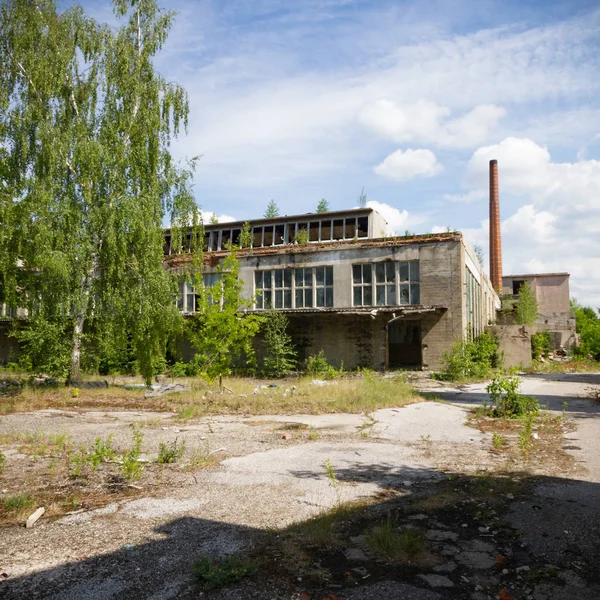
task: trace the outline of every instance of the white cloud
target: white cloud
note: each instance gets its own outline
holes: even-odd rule
[[[367,203],[367,207],[371,208],[383,216],[388,225],[385,233],[388,235],[399,235],[404,233],[407,229],[412,228],[424,222],[426,219],[425,215],[418,215],[409,213],[406,209],[400,210],[388,204],[370,200]],[[380,231],[375,234],[379,235]]]
[[[397,143],[414,141],[434,144],[443,147],[471,147],[486,140],[491,132],[495,129],[499,120],[507,113],[504,108],[493,105],[479,105],[459,118],[449,119],[452,110],[429,101],[422,100],[412,104],[402,104],[383,98],[363,108],[359,115],[361,122],[376,133]]]
[[[467,181],[475,187],[472,192],[478,191],[482,193],[487,186],[488,161],[493,158],[498,159],[501,212],[504,204],[502,196],[512,199],[518,197],[526,198],[526,203],[502,221],[502,241],[504,272],[552,272],[563,271],[571,273],[571,293],[587,304],[600,305],[600,244],[600,162],[595,160],[581,160],[571,163],[553,162],[549,150],[528,139],[507,138],[498,144],[477,150],[469,162]],[[488,220],[482,222],[480,228],[466,231],[472,242],[478,243],[487,248],[488,236]]]
[[[385,158],[382,163],[376,166],[374,170],[377,174],[387,178],[399,181],[404,181],[416,177],[431,177],[436,175],[441,172],[443,168],[432,151],[427,149],[408,149],[406,150],[397,150]]]
[[[239,220],[231,216],[224,214],[218,214],[215,212],[200,210],[202,219],[205,224],[209,224],[214,217],[216,217],[219,223],[233,222]]]

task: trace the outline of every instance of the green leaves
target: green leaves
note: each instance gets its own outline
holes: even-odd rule
[[[47,364],[35,348],[36,330],[50,332],[77,349],[86,330],[89,340],[106,338],[105,332],[120,328],[128,332],[142,372],[149,380],[155,355],[163,353],[168,329],[179,318],[173,307],[174,282],[163,268],[163,220],[170,220],[176,228],[188,223],[197,210],[191,190],[191,173],[172,162],[169,150],[171,138],[187,126],[188,102],[184,89],[166,81],[154,71],[153,58],[165,42],[174,14],[162,12],[153,0],[114,1],[114,11],[123,24],[115,30],[88,17],[79,6],[59,13],[53,1],[5,0],[0,9],[0,142],[3,186],[0,190],[0,215],[4,227],[0,234],[0,275],[8,304],[28,309],[31,331],[24,339],[34,358],[34,369]],[[72,352],[71,376],[78,371],[78,352]]]

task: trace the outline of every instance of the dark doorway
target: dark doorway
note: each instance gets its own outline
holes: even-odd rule
[[[390,323],[387,328],[388,344],[388,367],[392,368],[421,366],[422,362],[421,339],[421,324],[419,321],[398,319]]]

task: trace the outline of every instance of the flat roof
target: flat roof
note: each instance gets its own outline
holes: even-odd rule
[[[246,221],[254,226],[258,226],[266,224],[272,224],[285,223],[291,221],[304,221],[319,220],[333,218],[342,218],[346,216],[353,216],[368,215],[375,212],[373,208],[358,208],[346,210],[330,211],[319,213],[310,213],[286,215],[270,218],[247,219],[243,220],[211,224],[212,223],[203,223],[204,230],[235,229],[241,229]],[[168,232],[172,229],[167,228],[163,231]]]
[[[506,275],[502,275],[502,279],[526,278],[531,277],[550,277],[563,276],[570,277],[570,274],[565,272],[560,272],[558,273],[542,273],[528,274]]]

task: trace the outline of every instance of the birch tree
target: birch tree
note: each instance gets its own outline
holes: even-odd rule
[[[175,290],[171,275],[163,268],[163,218],[175,225],[187,223],[196,206],[190,191],[191,174],[174,163],[169,152],[170,140],[187,126],[188,106],[186,91],[157,74],[152,61],[165,42],[174,17],[173,13],[161,11],[154,0],[113,0],[113,10],[121,25],[114,29],[92,20],[77,5],[60,13],[52,0],[3,0],[0,13],[0,271],[6,302],[28,310],[27,325],[17,332],[26,346],[53,352],[71,381],[79,381],[82,348],[91,335],[102,336],[104,331],[128,330],[142,373],[150,379],[152,358],[164,349],[164,341],[172,320],[177,318],[173,294]]]

